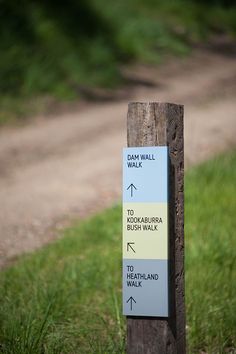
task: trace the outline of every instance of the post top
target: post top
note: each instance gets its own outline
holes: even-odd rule
[[[145,101],[147,102],[141,101],[132,101],[128,103],[129,107],[131,105],[161,105],[174,106],[183,107],[184,105],[176,103],[170,102],[153,101]]]

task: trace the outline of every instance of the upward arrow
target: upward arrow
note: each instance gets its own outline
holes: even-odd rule
[[[132,312],[133,302],[136,303],[136,302],[132,296],[125,302],[128,303],[130,302],[130,309]]]
[[[134,188],[136,191],[137,189],[133,183],[131,183],[127,189],[128,191],[130,188],[131,193],[131,197],[133,197],[133,192]]]

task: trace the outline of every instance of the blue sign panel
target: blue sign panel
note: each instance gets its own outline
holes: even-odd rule
[[[145,202],[149,203],[154,202],[167,202],[168,196],[168,187],[167,164],[168,148],[165,146],[161,147],[152,147],[130,148],[123,148],[123,202]]]

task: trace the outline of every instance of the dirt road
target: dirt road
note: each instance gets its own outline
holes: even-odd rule
[[[0,225],[0,265],[6,263],[13,257],[41,246],[57,236],[61,227],[74,217],[82,217],[109,205],[120,199],[121,191],[121,148],[126,145],[126,124],[127,102],[131,100],[144,101],[169,101],[185,104],[185,162],[187,167],[234,146],[236,139],[236,64],[235,55],[222,54],[201,50],[188,59],[172,62],[158,69],[141,67],[128,71],[136,84],[125,88],[125,98],[119,101],[91,104],[74,112],[44,119],[36,119],[26,126],[19,128],[3,128],[0,132],[0,198],[1,202]]]

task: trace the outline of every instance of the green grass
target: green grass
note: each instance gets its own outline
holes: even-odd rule
[[[0,107],[0,124],[8,122],[11,118],[24,116],[27,112],[27,105],[24,100],[32,100],[39,95],[44,96],[50,95],[59,100],[79,99],[81,94],[81,87],[106,87],[113,88],[123,83],[120,67],[125,64],[134,62],[151,63],[159,63],[168,55],[184,55],[188,53],[196,42],[204,41],[212,34],[225,33],[229,35],[236,35],[236,7],[233,0],[203,1],[172,0],[168,1],[160,0],[121,0],[114,2],[107,0],[67,0],[67,7],[62,0],[49,0],[45,2],[26,0],[15,2],[11,0],[1,0],[0,27],[1,40],[0,45]],[[23,102],[23,106],[19,106],[19,101]]]
[[[96,216],[81,222],[66,230],[63,238],[30,255],[21,257],[14,265],[0,273],[0,353],[9,353],[34,354],[41,353],[124,353],[124,319],[121,313],[121,206],[115,206]],[[235,212],[236,208],[235,190],[236,172],[236,153],[230,153],[193,169],[187,173],[185,187],[186,288],[187,321],[188,327],[187,334],[189,353],[228,353],[231,348],[236,348],[236,250],[235,230],[236,226]]]
[[[236,154],[234,153],[194,169],[189,172],[186,179],[186,191],[185,195],[186,205],[186,229],[186,269],[187,303],[188,335],[191,351],[203,349],[208,353],[225,353],[227,347],[233,346],[236,351],[236,256],[236,240],[235,236],[236,224],[235,214],[236,210]]]

